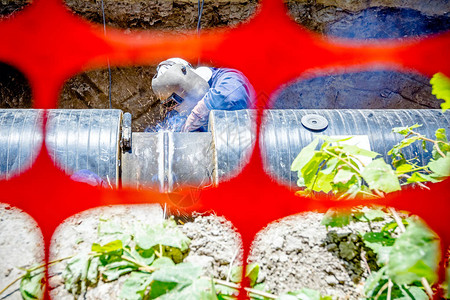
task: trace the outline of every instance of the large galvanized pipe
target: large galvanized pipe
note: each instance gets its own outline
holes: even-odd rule
[[[122,114],[122,110],[94,110],[48,110],[48,118],[46,143],[51,157],[61,169],[70,174],[78,170],[87,169],[95,173],[113,185],[118,185],[119,178],[120,147]],[[43,140],[42,121],[44,110],[30,109],[2,109],[0,113],[0,179],[8,179],[30,167],[38,152]]]
[[[256,112],[250,110],[232,111],[212,111],[210,115],[210,133],[176,133],[170,132],[148,133],[133,133],[133,144],[130,139],[129,120],[125,122],[127,127],[120,136],[122,111],[118,110],[50,110],[49,115],[47,143],[51,155],[60,167],[70,174],[76,170],[88,169],[96,173],[105,180],[118,183],[120,158],[123,183],[138,188],[154,188],[163,192],[174,191],[181,185],[198,186],[216,184],[230,177],[245,165],[252,150],[255,139],[254,117]],[[294,186],[298,175],[290,170],[290,165],[301,149],[310,143],[317,134],[336,136],[359,136],[374,151],[382,153],[389,162],[386,152],[401,139],[400,135],[392,133],[393,127],[423,124],[417,131],[431,138],[437,128],[449,129],[449,113],[444,114],[438,110],[267,110],[264,114],[261,141],[265,170],[279,181]],[[7,179],[31,164],[42,141],[42,131],[39,126],[42,119],[42,110],[0,110],[0,178]],[[405,151],[408,158],[418,157],[420,161],[426,162],[431,156],[431,144],[425,152],[420,145],[414,145]],[[132,146],[121,158],[119,153],[121,140],[124,145]]]
[[[260,143],[263,154],[263,161],[266,171],[278,181],[295,187],[298,173],[290,171],[291,164],[300,151],[313,140],[315,135],[344,136],[356,136],[370,146],[370,149],[383,155],[385,160],[389,162],[390,158],[387,154],[388,150],[401,140],[402,136],[392,132],[392,128],[422,124],[416,131],[433,139],[435,132],[438,128],[445,128],[448,134],[450,130],[450,113],[443,113],[439,110],[266,110],[264,113]],[[254,112],[250,110],[243,110],[239,111],[213,111],[210,116],[210,124],[213,137],[215,162],[217,170],[217,182],[228,178],[228,174],[239,171],[245,163],[254,142],[254,133],[249,124],[254,117]],[[404,150],[407,159],[417,157],[420,162],[427,162],[431,157],[432,144],[428,144],[426,152],[420,144],[414,144]]]

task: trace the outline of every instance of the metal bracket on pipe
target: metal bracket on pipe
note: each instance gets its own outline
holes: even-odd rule
[[[126,151],[131,150],[132,146],[132,125],[131,127],[132,119],[132,115],[128,112],[123,114],[122,121],[122,134],[121,138],[122,146],[123,151]]]

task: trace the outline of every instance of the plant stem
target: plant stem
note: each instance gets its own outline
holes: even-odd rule
[[[430,188],[421,182],[414,182],[417,184],[421,187],[425,189],[430,190]],[[409,178],[412,177],[406,174],[402,174],[400,175],[398,176],[400,177]]]
[[[279,296],[262,291],[250,288],[244,288],[247,292],[253,294],[271,299],[277,299],[278,297]],[[213,279],[215,284],[222,285],[231,288],[239,290],[240,286],[237,284],[230,282],[229,282],[222,280],[217,279]]]
[[[422,277],[421,280],[421,282],[423,286],[424,287],[426,292],[430,299],[433,299],[433,292],[430,285],[425,277]]]
[[[398,175],[402,175],[407,173],[414,172],[426,169],[429,167],[426,165],[421,167],[420,167],[405,171],[401,172],[400,172],[396,170],[395,173]]]
[[[391,295],[392,289],[393,283],[392,285],[392,281],[389,277],[388,284],[388,289],[387,296],[387,300],[391,300]]]
[[[26,273],[22,275],[15,279],[0,291],[0,295],[4,293],[4,292],[18,281],[24,278],[25,276],[28,272],[32,272],[45,267],[45,266],[49,266],[62,261],[69,259],[74,257],[74,255],[70,255],[72,256],[65,257],[60,259],[54,260],[50,262],[39,265],[26,270]]]
[[[142,270],[152,273],[150,272],[154,272],[156,269],[144,264],[142,264],[136,261],[131,258],[127,257],[123,255],[120,257],[124,260],[134,264],[139,267],[140,270]]]
[[[399,228],[400,232],[403,233],[407,230],[406,229],[404,225],[402,220],[394,208],[390,207],[388,209],[389,211],[392,215]]]
[[[232,268],[235,260],[238,254],[240,249],[238,249],[240,248],[236,249],[235,254],[234,254],[230,263],[229,269],[227,275],[227,281],[229,281],[231,274]]]
[[[366,166],[359,158],[344,151],[340,151],[342,150],[338,148],[339,149],[335,149],[338,151],[344,154],[351,155],[352,157],[353,158],[359,162],[364,169]]]
[[[378,299],[384,291],[385,290],[388,288],[389,282],[385,283],[387,284],[384,284],[378,292],[376,296],[375,295],[375,300],[379,300]]]
[[[143,264],[130,257],[128,257],[124,255],[123,255],[120,257],[124,260],[132,263],[139,267],[139,269],[144,271],[152,273],[153,272],[157,269],[156,268],[148,266],[149,265]],[[132,256],[132,254],[126,249],[124,249],[124,253],[125,251],[128,255]]]
[[[425,141],[427,141],[433,143],[436,150],[444,159],[446,156],[441,150],[439,147],[439,143],[443,143],[446,144],[445,142],[441,141],[436,141],[428,138],[412,130],[410,130],[411,134],[413,134],[417,136],[421,139]]]
[[[361,177],[362,177],[362,176],[359,170],[356,168],[350,163],[344,159],[337,155],[325,149],[323,151],[328,154],[334,157],[343,162],[351,168]]]
[[[0,295],[5,292],[5,291],[13,285],[18,281],[22,279],[25,275],[24,273],[23,275],[22,275],[14,280],[4,288],[0,291]]]
[[[361,252],[361,258],[364,263],[365,266],[369,274],[369,277],[372,273],[370,267],[368,264],[368,263],[365,256],[366,253],[363,249]]]

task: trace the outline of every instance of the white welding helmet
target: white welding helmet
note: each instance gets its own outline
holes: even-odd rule
[[[160,63],[157,68],[157,72],[153,78],[152,83],[152,89],[157,96],[166,107],[177,110],[181,114],[189,114],[198,101],[201,100],[209,89],[208,81],[211,77],[212,73],[211,69],[207,67],[202,67],[195,69],[186,61],[180,58],[172,58]]]

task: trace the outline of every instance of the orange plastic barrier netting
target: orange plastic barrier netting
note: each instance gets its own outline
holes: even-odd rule
[[[217,65],[239,69],[249,78],[257,93],[258,125],[261,119],[262,109],[269,106],[268,97],[278,86],[300,76],[306,77],[317,70],[338,71],[340,67],[362,68],[382,65],[389,68],[414,70],[430,76],[438,71],[450,76],[450,32],[422,39],[406,39],[401,42],[388,41],[362,42],[327,39],[304,29],[289,18],[282,0],[263,0],[257,13],[249,22],[234,29],[205,30],[199,37],[193,32],[188,35],[179,36],[169,33],[162,35],[151,31],[145,32],[124,33],[109,28],[105,37],[101,27],[90,24],[72,15],[59,0],[37,0],[14,17],[0,22],[0,35],[3,40],[0,50],[0,61],[13,65],[25,74],[32,87],[35,108],[55,108],[59,92],[64,82],[76,73],[89,69],[106,67],[109,59],[112,66],[146,65],[155,64],[169,57],[182,57],[193,62],[198,59],[210,61]],[[164,202],[173,203],[167,195],[149,191],[99,189],[71,181],[63,172],[57,169],[43,146],[40,154],[31,169],[11,180],[0,182],[0,201],[22,209],[37,220],[44,235],[47,260],[50,238],[55,228],[68,217],[83,210],[104,205]],[[325,210],[330,207],[352,207],[364,201],[340,201],[301,199],[284,187],[277,184],[264,172],[257,140],[251,161],[237,177],[217,187],[205,189],[198,193],[199,201],[187,210],[207,211],[212,210],[232,221],[242,236],[246,256],[255,233],[270,222],[282,217],[309,210]],[[450,238],[450,179],[440,183],[430,185],[431,190],[410,189],[391,195],[376,203],[387,205],[419,215],[441,238],[442,250],[448,249]],[[444,270],[441,266],[440,279],[444,280]],[[240,299],[245,299],[245,292],[241,288]]]

